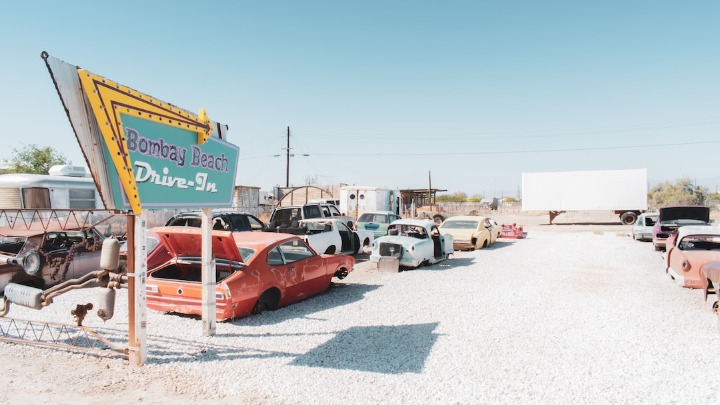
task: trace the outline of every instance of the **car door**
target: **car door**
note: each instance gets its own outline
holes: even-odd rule
[[[313,257],[317,257],[313,251],[300,239],[294,239],[282,243],[271,250],[268,254],[267,264],[274,276],[275,281],[283,290],[281,296],[281,306],[300,300],[315,293],[316,286],[314,286],[313,279],[318,277],[321,269],[317,262],[313,260],[305,260]]]
[[[325,264],[323,259],[314,252],[305,242],[299,239],[288,241],[283,243],[279,247],[288,270],[288,274],[293,275],[295,281],[299,282],[295,291],[296,300],[319,293],[327,288],[329,279],[333,276],[327,277]]]
[[[435,256],[434,251],[435,251],[434,242],[424,227],[412,225],[407,227],[406,236],[412,237],[415,241],[414,249],[415,249],[414,255],[415,255],[417,259],[430,260]],[[405,232],[404,228],[402,232]]]
[[[93,271],[100,270],[100,258],[102,250],[103,237],[97,233],[94,229],[86,229],[81,231],[68,231],[68,237],[72,240],[72,245],[70,249],[70,256],[72,256],[71,267],[72,271],[67,278],[79,278]]]
[[[486,218],[483,222],[483,226],[487,229],[488,233],[489,240],[488,244],[490,245],[495,243],[497,238],[497,231],[490,220]]]

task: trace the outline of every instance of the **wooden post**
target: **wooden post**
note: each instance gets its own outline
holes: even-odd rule
[[[147,220],[144,211],[136,219],[134,215],[128,215],[127,226],[128,237],[127,241],[128,251],[128,296],[129,318],[129,361],[131,365],[142,366],[147,360],[147,340],[146,287],[147,265],[146,236]]]
[[[202,212],[201,237],[201,251],[202,273],[201,277],[202,291],[202,336],[214,336],[216,332],[216,271],[215,261],[212,252],[212,209],[203,207]]]

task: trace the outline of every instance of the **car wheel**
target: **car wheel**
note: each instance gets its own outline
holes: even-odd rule
[[[632,212],[624,212],[620,217],[621,222],[625,225],[630,225],[634,224],[637,218],[636,214]]]
[[[251,312],[253,315],[262,313],[267,310],[276,310],[279,299],[279,292],[276,290],[267,290],[259,297],[254,306]]]

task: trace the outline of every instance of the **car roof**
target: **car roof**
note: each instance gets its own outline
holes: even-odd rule
[[[393,215],[398,215],[391,211],[365,211],[360,215],[369,214],[379,214],[386,215],[390,214]]]
[[[279,232],[233,232],[233,236],[238,244],[248,245],[267,246],[283,241],[295,239],[300,239],[298,236],[291,234]]]
[[[312,202],[304,204],[296,205],[298,204],[292,205],[287,205],[279,206],[275,207],[276,210],[280,209],[295,208],[300,208],[308,206],[332,206],[336,207],[336,205],[335,204],[327,203],[310,203]]]
[[[223,214],[236,214],[247,215],[254,216],[246,211],[241,211],[230,209],[215,209],[211,211],[213,216],[217,216]],[[192,217],[201,216],[201,211],[197,210],[193,211],[185,211],[177,214],[172,218],[185,217]]]
[[[479,221],[490,218],[483,216],[477,216],[467,215],[465,216],[455,216],[449,217],[444,221],[455,220],[475,220]]]
[[[300,238],[295,235],[285,233],[267,232],[232,232],[233,239],[235,240],[236,244],[257,249],[272,245],[278,242]],[[200,228],[188,227],[180,227],[169,226],[165,227],[156,227],[151,229],[157,234],[190,234],[199,235],[201,231]],[[227,231],[212,231],[213,234],[221,235],[231,233]]]
[[[436,224],[432,221],[427,219],[399,219],[394,221],[390,224],[410,225],[426,227],[429,226],[434,225]]]
[[[678,235],[677,240],[681,240],[685,237],[693,235],[697,235],[720,236],[720,226],[704,225],[693,225],[691,226],[683,226],[678,229]]]

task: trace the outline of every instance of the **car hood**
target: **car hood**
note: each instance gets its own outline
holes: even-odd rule
[[[710,222],[710,211],[709,207],[703,206],[679,206],[677,207],[664,207],[659,210],[659,222],[670,221],[680,219],[689,219],[698,220],[706,222]]]
[[[403,245],[413,245],[424,240],[431,240],[429,239],[422,239],[405,236],[386,235],[388,236],[383,236],[375,240],[380,243],[393,243]]]
[[[202,257],[202,252],[201,233],[199,228],[184,228],[180,229],[160,228],[154,228],[162,244],[163,243],[174,257]],[[231,231],[213,231],[211,236],[212,240],[212,253],[215,258],[242,262],[242,258]]]

